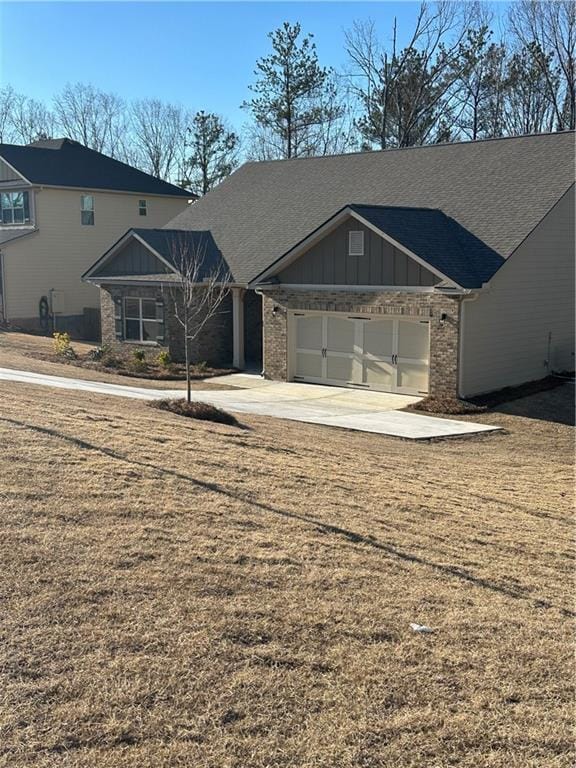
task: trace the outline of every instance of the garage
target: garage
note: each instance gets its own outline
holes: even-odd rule
[[[289,317],[288,339],[291,376],[292,380],[348,387],[359,387],[381,391],[418,395],[428,394],[430,336],[429,321],[418,318],[348,314],[338,312],[292,311]]]

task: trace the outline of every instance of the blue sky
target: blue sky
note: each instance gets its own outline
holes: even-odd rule
[[[238,128],[246,117],[239,104],[249,96],[248,85],[252,80],[255,60],[269,52],[267,33],[286,21],[300,21],[304,31],[314,33],[321,64],[338,68],[345,64],[344,32],[355,20],[373,18],[382,37],[389,36],[394,16],[398,16],[399,30],[409,29],[417,13],[418,2],[293,2],[289,3],[245,2],[99,2],[29,2],[4,2],[0,1],[0,85],[10,83],[16,90],[46,101],[68,82],[88,82],[127,98],[157,97],[166,101],[179,102],[193,110],[203,109],[223,114]]]

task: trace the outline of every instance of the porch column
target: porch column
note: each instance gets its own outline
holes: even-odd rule
[[[233,367],[241,370],[245,367],[244,352],[244,288],[232,288],[232,300],[233,304],[232,308],[233,322]]]

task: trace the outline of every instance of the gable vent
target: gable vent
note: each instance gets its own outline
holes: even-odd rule
[[[364,231],[349,231],[349,241],[348,254],[351,256],[360,256],[364,255]]]

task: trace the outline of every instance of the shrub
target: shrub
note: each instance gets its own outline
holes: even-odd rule
[[[195,401],[189,403],[183,399],[163,399],[150,401],[149,405],[157,409],[168,411],[172,413],[190,418],[215,422],[238,427],[242,426],[233,415],[212,405]]]
[[[170,368],[172,361],[170,355],[168,351],[161,351],[156,358],[158,365],[164,368]]]
[[[59,355],[69,359],[76,359],[77,355],[71,345],[71,342],[69,334],[65,332],[55,332],[53,335],[55,352]]]
[[[114,368],[123,368],[124,363],[121,357],[111,351],[113,350],[106,348],[101,356],[100,361],[105,367]]]
[[[86,355],[87,359],[92,361],[99,362],[103,360],[107,355],[109,353],[109,349],[105,346],[96,347],[88,351]]]
[[[133,359],[138,362],[145,362],[146,360],[146,356],[144,351],[142,350],[133,350],[132,355]]]
[[[192,366],[196,374],[197,373],[201,373],[199,374],[205,373],[208,367],[206,361],[201,361],[196,363]]]

